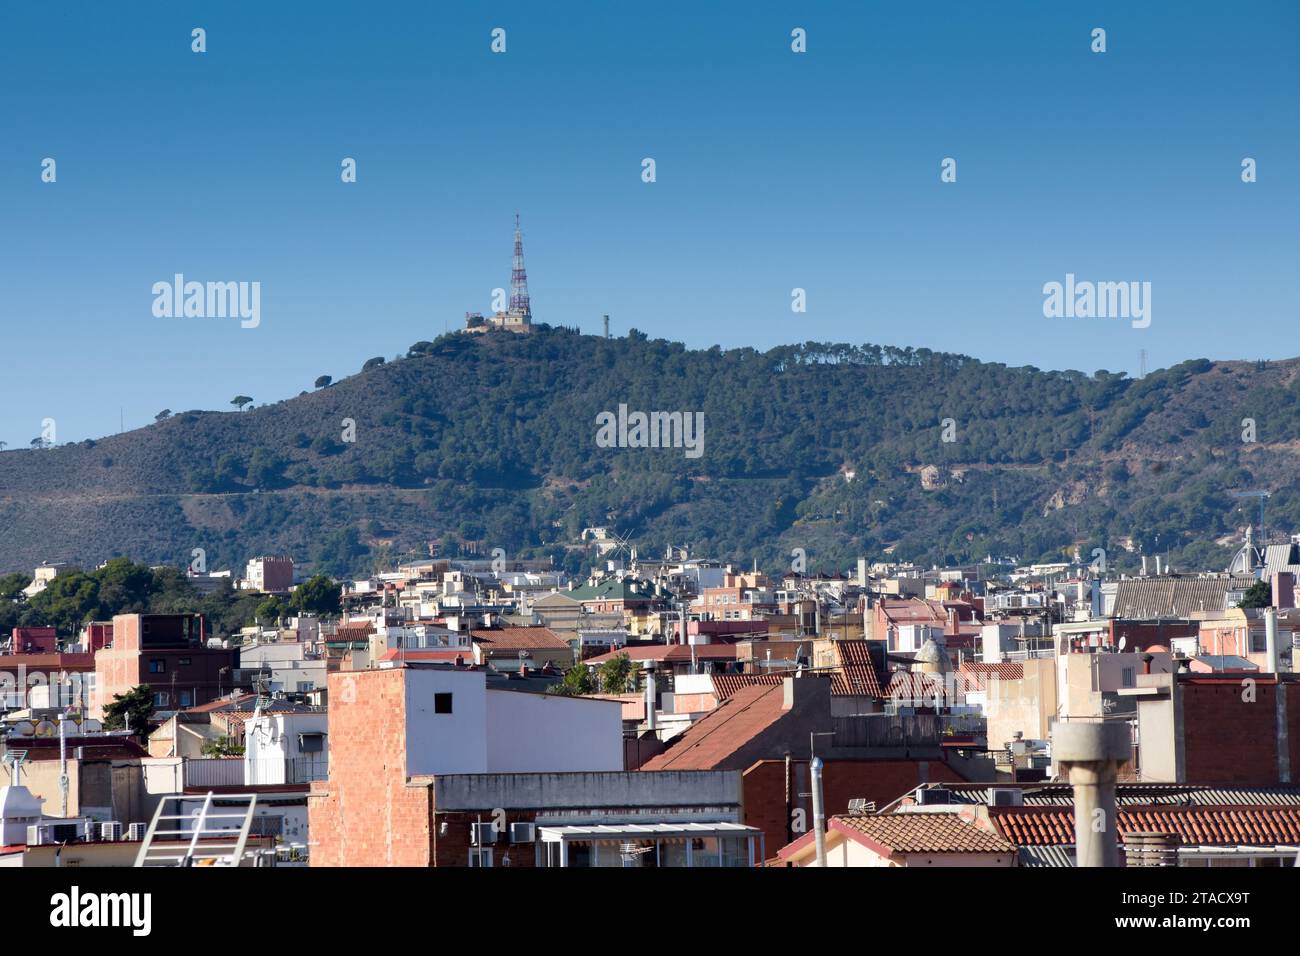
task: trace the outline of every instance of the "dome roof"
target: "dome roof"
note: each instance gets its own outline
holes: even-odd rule
[[[933,666],[940,669],[948,668],[949,660],[945,647],[932,638],[928,638],[922,645],[916,653],[914,660],[919,664]]]

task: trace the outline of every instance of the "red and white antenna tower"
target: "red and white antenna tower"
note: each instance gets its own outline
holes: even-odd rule
[[[521,232],[519,224],[519,216],[516,212],[516,224],[514,236],[514,248],[511,287],[510,311],[520,313],[531,321],[531,311],[523,253]]]

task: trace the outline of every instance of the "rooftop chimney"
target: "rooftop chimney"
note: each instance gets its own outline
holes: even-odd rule
[[[657,693],[656,678],[653,661],[646,660],[643,665],[645,673],[645,723],[648,730],[656,731],[656,699]]]
[[[1272,606],[1276,608],[1291,608],[1295,606],[1295,575],[1290,572],[1278,572],[1273,576],[1272,587]]]
[[[1118,767],[1132,756],[1130,731],[1127,724],[1112,723],[1057,722],[1052,730],[1053,757],[1073,785],[1077,867],[1119,867],[1119,855],[1117,838],[1116,781]]]
[[[1269,607],[1264,610],[1266,642],[1267,672],[1275,674],[1280,672],[1280,661],[1277,624],[1277,608]]]
[[[825,829],[822,785],[823,763],[819,757],[814,757],[810,763],[811,787],[812,795],[817,867],[826,868]]]

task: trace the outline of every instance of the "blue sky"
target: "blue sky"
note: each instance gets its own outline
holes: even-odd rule
[[[521,212],[535,319],[596,332],[605,312],[619,335],[630,327],[697,347],[769,346],[808,339],[931,347],[1021,366],[1137,371],[1141,348],[1154,368],[1193,358],[1280,358],[1295,354],[1299,195],[1300,3],[828,3],[208,4],[138,1],[0,5],[0,217],[3,226],[0,439],[23,448],[51,416],[64,442],[146,425],[159,409],[221,408],[238,392],[271,402],[458,326],[466,309],[489,311],[491,289],[509,284],[512,213]],[[1152,327],[1138,331],[1122,320],[1044,319],[1042,285],[1073,272],[1081,279],[1152,282]],[[196,280],[261,282],[262,325],[242,330],[236,320],[153,317],[151,288],[179,271]],[[340,183],[342,157],[358,160],[358,183]],[[958,160],[957,183],[939,182],[942,158]],[[208,53],[191,53],[190,30],[206,28]],[[790,52],[792,28],[807,29],[808,53]],[[1239,164],[1255,157],[1260,181],[1243,185]],[[1107,29],[1107,53],[1090,52],[1092,28]],[[56,158],[58,182],[40,182],[42,158]],[[790,312],[793,287],[807,289],[807,313]],[[492,28],[507,30],[507,53],[490,52]],[[642,158],[656,159],[657,183],[641,182]]]

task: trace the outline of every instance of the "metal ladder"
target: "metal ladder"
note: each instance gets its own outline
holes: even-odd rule
[[[161,866],[239,866],[243,857],[256,806],[257,794],[230,794],[219,797],[223,802],[248,803],[245,807],[226,813],[213,812],[214,792],[208,791],[197,817],[181,813],[165,813],[169,802],[175,802],[175,810],[180,811],[185,799],[193,799],[182,794],[165,796],[159,803],[136,858],[134,867]],[[216,821],[239,821],[238,827],[222,825]],[[193,821],[190,828],[182,827],[182,821]]]

